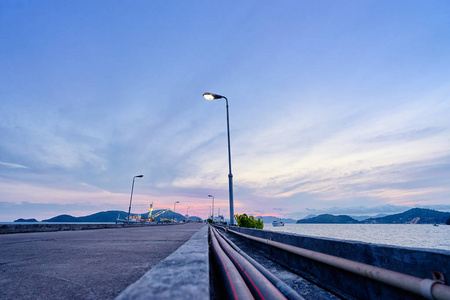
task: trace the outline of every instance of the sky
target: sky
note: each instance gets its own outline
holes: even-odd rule
[[[205,91],[223,95],[228,98],[235,212],[297,219],[313,214],[371,215],[401,212],[418,206],[450,212],[450,1],[333,1],[270,1],[266,0],[226,1],[72,1],[56,0],[38,1],[2,0],[0,4],[0,221],[9,222],[19,218],[47,219],[62,214],[81,216],[108,210],[128,210],[134,176],[144,174],[135,180],[131,212],[146,212],[150,203],[157,209],[176,207],[177,212],[206,218],[214,195],[215,212],[229,216],[227,130],[226,107],[224,99],[208,101],[201,96]]]

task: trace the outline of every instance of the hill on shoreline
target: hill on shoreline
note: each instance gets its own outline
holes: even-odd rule
[[[311,218],[298,220],[297,223],[305,223],[328,224],[399,224],[445,224],[450,218],[450,212],[443,212],[429,209],[419,208],[413,208],[402,213],[385,216],[383,217],[371,218],[360,221],[354,219],[346,215],[335,216],[330,214],[324,214]]]
[[[364,220],[362,223],[371,224],[444,224],[450,217],[450,212],[443,212],[429,209],[419,208],[415,208],[406,211],[402,213],[390,215],[384,217],[378,218],[372,218]]]
[[[296,223],[314,223],[319,224],[317,223],[324,224],[355,224],[360,222],[346,215],[340,215],[336,216],[329,214],[323,214],[318,216],[306,219],[302,219],[297,221]]]
[[[41,222],[69,223],[100,222],[107,222],[105,223],[115,222],[120,217],[121,220],[126,219],[128,213],[124,211],[104,211],[81,217],[75,217],[67,214],[59,215],[49,219],[42,220]],[[158,221],[162,218],[182,220],[185,218],[183,215],[170,211],[166,211],[154,219]],[[37,220],[33,219],[18,219],[13,222],[38,222]],[[142,218],[147,218],[149,213],[144,213],[146,214],[141,214]],[[163,210],[154,210],[152,215],[154,215]]]

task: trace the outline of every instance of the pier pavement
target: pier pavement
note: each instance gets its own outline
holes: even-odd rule
[[[180,225],[174,225],[74,231],[40,232],[32,233],[0,235],[0,299],[113,299],[131,284],[135,282],[149,270],[180,247],[205,225],[201,223],[189,223]]]

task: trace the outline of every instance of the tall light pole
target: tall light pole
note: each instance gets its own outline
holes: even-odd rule
[[[228,151],[229,171],[229,194],[230,216],[230,224],[233,225],[234,223],[234,214],[233,193],[233,186],[232,179],[233,177],[231,167],[231,154],[230,139],[229,118],[229,112],[228,99],[224,96],[219,95],[210,93],[204,93],[203,95],[206,100],[223,99],[227,100],[226,101],[227,125],[228,147]]]
[[[177,202],[174,202],[174,207],[173,211],[175,214],[176,203],[179,203],[179,201],[175,201]]]
[[[131,206],[133,193],[135,178],[141,178],[145,175],[136,175],[138,176],[134,176],[133,179],[131,192],[130,201],[128,215],[128,223],[130,222],[130,218]]]
[[[208,195],[208,197],[212,197],[212,212],[211,217],[213,221],[214,219],[214,196],[212,195]]]

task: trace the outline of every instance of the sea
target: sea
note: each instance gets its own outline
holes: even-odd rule
[[[376,244],[381,244],[393,246],[446,250],[450,250],[450,225],[416,224],[307,224],[285,223],[285,227],[275,227],[270,223],[264,225],[264,229],[279,232],[285,232],[316,237],[322,237],[353,241],[358,241]]]

